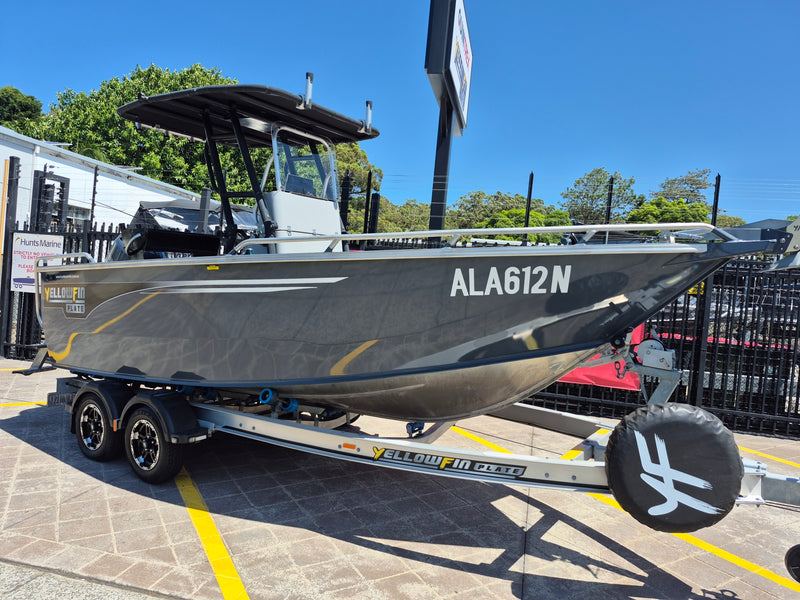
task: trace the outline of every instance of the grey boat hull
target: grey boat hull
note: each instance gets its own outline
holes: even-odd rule
[[[488,412],[542,389],[735,256],[756,251],[765,243],[732,241],[705,245],[643,244],[419,250],[144,260],[40,268],[42,316],[48,349],[57,366],[83,374],[153,384],[231,390],[255,395],[268,388],[283,396],[390,418],[429,421],[459,418]]]

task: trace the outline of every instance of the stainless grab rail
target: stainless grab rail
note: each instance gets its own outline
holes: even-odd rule
[[[63,260],[76,259],[85,259],[89,263],[96,263],[95,259],[89,254],[85,252],[79,252],[77,253],[70,253],[55,255],[50,255],[37,257],[34,264],[35,276],[35,285],[34,287],[36,316],[40,326],[43,328],[43,322],[41,316],[40,267],[46,267],[48,260],[61,260],[63,265]]]
[[[446,245],[452,248],[461,237],[477,235],[483,236],[564,233],[584,233],[579,243],[587,242],[598,233],[620,231],[660,231],[662,237],[669,236],[674,237],[681,232],[688,237],[693,237],[691,232],[701,231],[712,234],[724,241],[734,241],[738,238],[708,223],[655,223],[653,224],[621,224],[521,227],[486,229],[481,228],[357,234],[306,235],[285,237],[257,238],[245,240],[237,245],[232,252],[238,254],[248,246],[306,242],[311,240],[331,242],[325,252],[329,252],[339,243],[345,241],[365,241],[369,240],[450,237]]]

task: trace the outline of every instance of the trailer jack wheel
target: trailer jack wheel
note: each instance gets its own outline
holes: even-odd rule
[[[173,478],[181,468],[183,459],[183,446],[172,443],[166,440],[159,421],[151,409],[143,407],[133,412],[128,421],[125,431],[125,452],[131,466],[138,477],[149,483],[161,483]]]
[[[637,520],[656,530],[675,533],[692,531],[712,525],[722,519],[733,507],[741,489],[743,466],[733,435],[716,417],[697,407],[683,404],[668,403],[659,405],[649,404],[638,409],[624,418],[612,432],[606,450],[605,464],[609,485],[618,503]]]
[[[122,452],[122,438],[120,434],[112,430],[110,419],[104,404],[98,396],[93,393],[86,393],[81,396],[75,411],[75,432],[80,450],[86,457],[96,461],[107,461],[112,460],[120,456]]]

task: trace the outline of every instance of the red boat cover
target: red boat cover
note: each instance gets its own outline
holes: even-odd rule
[[[561,382],[594,385],[618,389],[639,391],[641,387],[640,377],[633,373],[626,373],[622,379],[617,377],[617,371],[614,363],[610,363],[593,367],[587,367],[577,368],[570,372],[559,380]],[[644,338],[645,327],[643,323],[633,331],[631,345],[639,344]]]

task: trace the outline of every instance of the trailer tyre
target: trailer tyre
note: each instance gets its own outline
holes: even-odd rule
[[[675,533],[692,531],[715,524],[731,511],[740,492],[743,469],[741,458],[733,436],[719,419],[702,409],[684,404],[669,403],[661,405],[647,405],[626,416],[615,428],[608,441],[605,462],[609,485],[615,498],[624,509],[640,522],[656,530]]]
[[[107,409],[101,399],[95,393],[86,393],[81,396],[75,411],[75,431],[78,445],[82,453],[89,459],[102,462],[117,459],[122,453],[122,434],[113,430]]]
[[[135,410],[129,418],[125,430],[124,445],[127,458],[137,476],[146,482],[156,484],[172,479],[182,467],[183,457],[183,446],[171,443],[165,437],[160,422],[152,410],[146,407],[142,407]]]

